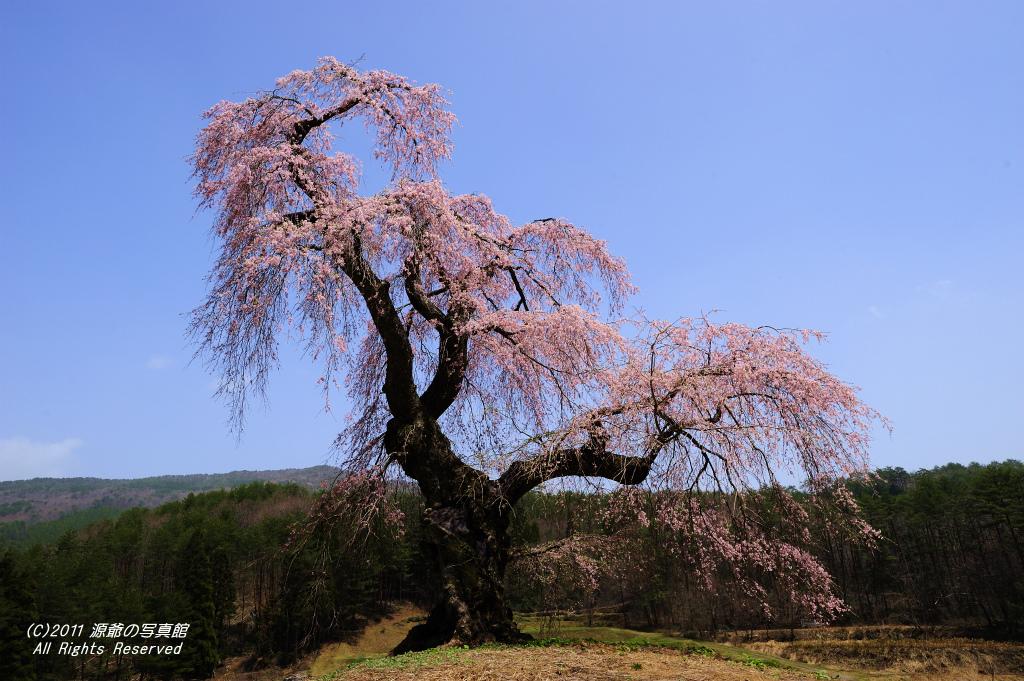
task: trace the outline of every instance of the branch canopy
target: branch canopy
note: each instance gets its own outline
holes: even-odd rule
[[[291,337],[323,368],[322,386],[327,396],[341,377],[352,404],[349,424],[338,443],[365,466],[381,455],[381,436],[391,423],[428,419],[440,423],[460,460],[471,463],[511,501],[542,482],[574,476],[598,476],[629,485],[658,482],[678,488],[738,489],[775,482],[776,470],[803,471],[813,486],[865,468],[869,428],[878,415],[858,400],[855,389],[830,375],[802,346],[822,334],[749,327],[702,318],[666,322],[620,316],[634,290],[625,263],[582,227],[551,217],[518,226],[496,211],[485,195],[451,195],[437,178],[438,165],[450,157],[452,116],[438,85],[420,86],[384,71],[366,71],[326,58],[311,72],[296,71],[240,103],[222,102],[208,110],[191,159],[200,209],[212,210],[219,251],[206,301],[192,313],[191,329],[199,355],[221,378],[220,391],[231,404],[233,422],[240,427],[250,395],[262,396],[282,338]],[[333,149],[333,130],[358,118],[376,134],[375,157],[393,170],[392,183],[375,196],[359,195],[360,170],[356,159]]]

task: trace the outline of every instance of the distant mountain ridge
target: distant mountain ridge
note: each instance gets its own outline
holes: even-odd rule
[[[108,479],[87,477],[71,478],[41,478],[0,482],[0,522],[21,521],[30,524],[57,519],[63,516],[90,508],[111,507],[123,509],[137,506],[152,507],[182,498],[188,494],[233,487],[257,481],[300,484],[312,488],[319,486],[324,480],[332,479],[340,472],[337,467],[322,465],[316,467],[258,471],[244,470],[215,474],[166,475],[135,479]]]

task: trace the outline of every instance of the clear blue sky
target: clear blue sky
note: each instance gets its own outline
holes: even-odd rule
[[[637,301],[652,317],[675,318],[720,308],[719,320],[825,330],[831,341],[813,352],[894,422],[893,435],[879,434],[872,461],[911,468],[1022,457],[1024,359],[1024,2],[483,2],[194,2],[2,2],[0,13],[0,479],[48,476],[128,477],[306,466],[323,462],[345,411],[340,398],[326,415],[316,383],[318,368],[289,349],[271,385],[270,409],[251,413],[241,445],[228,433],[225,405],[211,399],[213,379],[189,361],[184,315],[201,301],[212,256],[208,213],[195,216],[186,161],[204,110],[221,99],[239,98],[326,54],[446,87],[459,120],[453,164],[442,171],[453,192],[483,192],[516,221],[560,215],[587,227],[627,260],[643,293]],[[343,146],[359,153],[369,148],[364,133],[349,128]],[[382,180],[371,158],[365,158],[368,191]]]

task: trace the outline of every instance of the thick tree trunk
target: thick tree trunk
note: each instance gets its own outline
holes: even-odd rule
[[[424,534],[423,549],[439,582],[441,599],[426,622],[414,628],[391,654],[398,654],[435,647],[454,639],[473,646],[489,642],[515,642],[523,639],[504,597],[504,576],[508,558],[507,518],[499,516],[476,504],[459,508],[436,504],[426,510],[422,521]]]
[[[450,443],[432,419],[426,418],[407,424],[390,423],[384,444],[408,474],[419,482],[427,504],[422,520],[424,554],[440,587],[441,599],[425,623],[417,626],[391,653],[396,654],[435,647],[455,638],[470,646],[489,642],[515,642],[524,638],[514,621],[504,595],[504,578],[509,555],[509,502],[499,496],[497,485],[482,473],[466,465],[452,453]]]

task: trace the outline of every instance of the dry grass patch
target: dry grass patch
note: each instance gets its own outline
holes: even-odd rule
[[[427,613],[423,610],[407,604],[395,611],[392,615],[377,623],[369,625],[358,639],[352,642],[335,643],[323,646],[310,667],[310,675],[317,677],[347,666],[352,663],[386,655],[404,639],[410,629],[418,623],[425,620]]]
[[[986,641],[976,639],[950,638],[946,639],[917,639],[831,640],[782,642],[772,641],[743,643],[745,648],[800,662],[837,668],[870,670],[877,672],[947,676],[966,679],[992,678],[993,673],[999,679],[1024,678],[1024,645]]]

